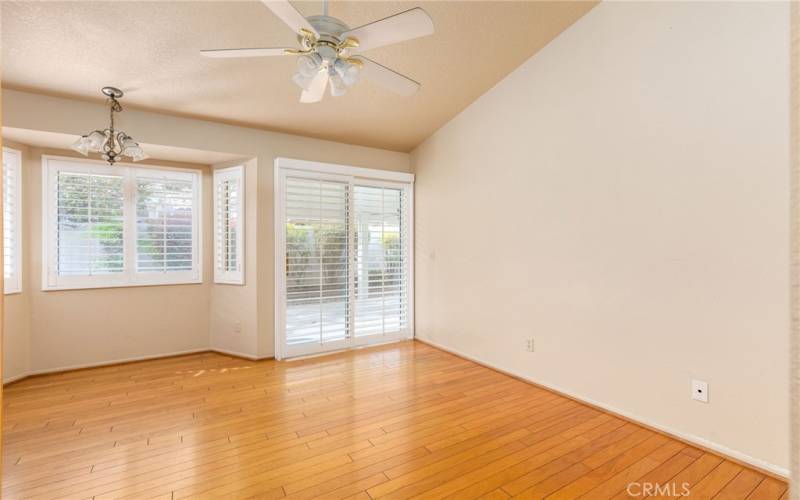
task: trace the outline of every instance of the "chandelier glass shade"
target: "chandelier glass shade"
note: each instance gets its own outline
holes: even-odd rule
[[[109,127],[103,130],[96,130],[82,136],[72,145],[72,149],[85,156],[91,153],[100,153],[101,157],[111,165],[123,158],[127,157],[134,161],[144,160],[148,157],[137,142],[124,132],[116,130],[114,124],[114,113],[120,113],[123,109],[118,100],[123,96],[123,92],[113,87],[104,87],[101,92],[107,96],[110,109],[109,118]]]

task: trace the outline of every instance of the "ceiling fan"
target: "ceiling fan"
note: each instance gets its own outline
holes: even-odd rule
[[[422,8],[414,8],[351,30],[342,20],[328,16],[328,1],[324,0],[324,14],[304,18],[287,0],[262,0],[260,1],[296,33],[301,48],[249,48],[202,50],[202,56],[217,58],[231,58],[298,55],[297,70],[292,79],[303,90],[299,102],[310,103],[321,101],[329,82],[331,96],[341,96],[363,76],[396,93],[405,96],[414,94],[420,87],[419,83],[361,55],[363,51],[432,34],[434,30],[432,20]]]

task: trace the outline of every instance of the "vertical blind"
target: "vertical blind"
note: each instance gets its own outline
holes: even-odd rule
[[[3,240],[4,262],[4,283],[5,293],[19,292],[21,288],[20,231],[20,207],[21,176],[20,152],[3,149]]]
[[[376,337],[404,331],[409,327],[409,226],[406,193],[403,188],[369,185],[352,182],[287,176],[284,182],[285,240],[285,336],[287,345]]]
[[[82,275],[88,276],[118,273],[123,273],[124,261],[123,232],[124,227],[123,210],[123,176],[118,176],[81,173],[59,172],[57,178],[57,266],[59,276]]]
[[[136,224],[137,228],[137,271],[142,272],[161,272],[190,271],[193,266],[193,209],[194,200],[192,179],[176,179],[148,178],[146,174],[138,174],[136,186],[137,212]]]

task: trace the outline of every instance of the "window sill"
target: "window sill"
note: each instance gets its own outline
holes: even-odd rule
[[[58,291],[83,290],[117,288],[133,288],[159,286],[173,286],[196,285],[203,283],[202,278],[198,280],[194,280],[170,282],[135,283],[103,284],[68,285],[58,286],[43,286],[42,291],[47,292]]]

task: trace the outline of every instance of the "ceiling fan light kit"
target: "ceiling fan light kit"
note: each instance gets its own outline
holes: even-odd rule
[[[202,50],[202,56],[217,58],[231,58],[293,55],[298,57],[296,73],[291,78],[302,90],[300,102],[309,103],[321,101],[329,82],[331,96],[340,96],[346,94],[347,90],[358,83],[362,75],[389,90],[404,96],[413,95],[420,87],[419,83],[363,56],[361,52],[387,45],[433,34],[433,22],[426,12],[420,8],[414,8],[366,25],[353,29],[340,20],[327,15],[328,5],[324,2],[324,15],[304,17],[286,0],[260,0],[267,7],[296,33],[300,48],[250,48]]]
[[[114,114],[124,111],[118,100],[124,96],[122,91],[114,87],[103,87],[102,92],[108,99],[109,107],[109,127],[103,130],[96,130],[80,137],[70,148],[85,156],[90,153],[100,153],[102,158],[112,165],[122,157],[128,157],[135,162],[149,158],[140,145],[124,132],[115,130]]]
[[[360,61],[356,60],[350,62],[346,62],[340,59],[334,63],[334,70],[342,79],[345,85],[350,86],[354,85],[358,82],[361,68],[361,64],[356,64]]]

